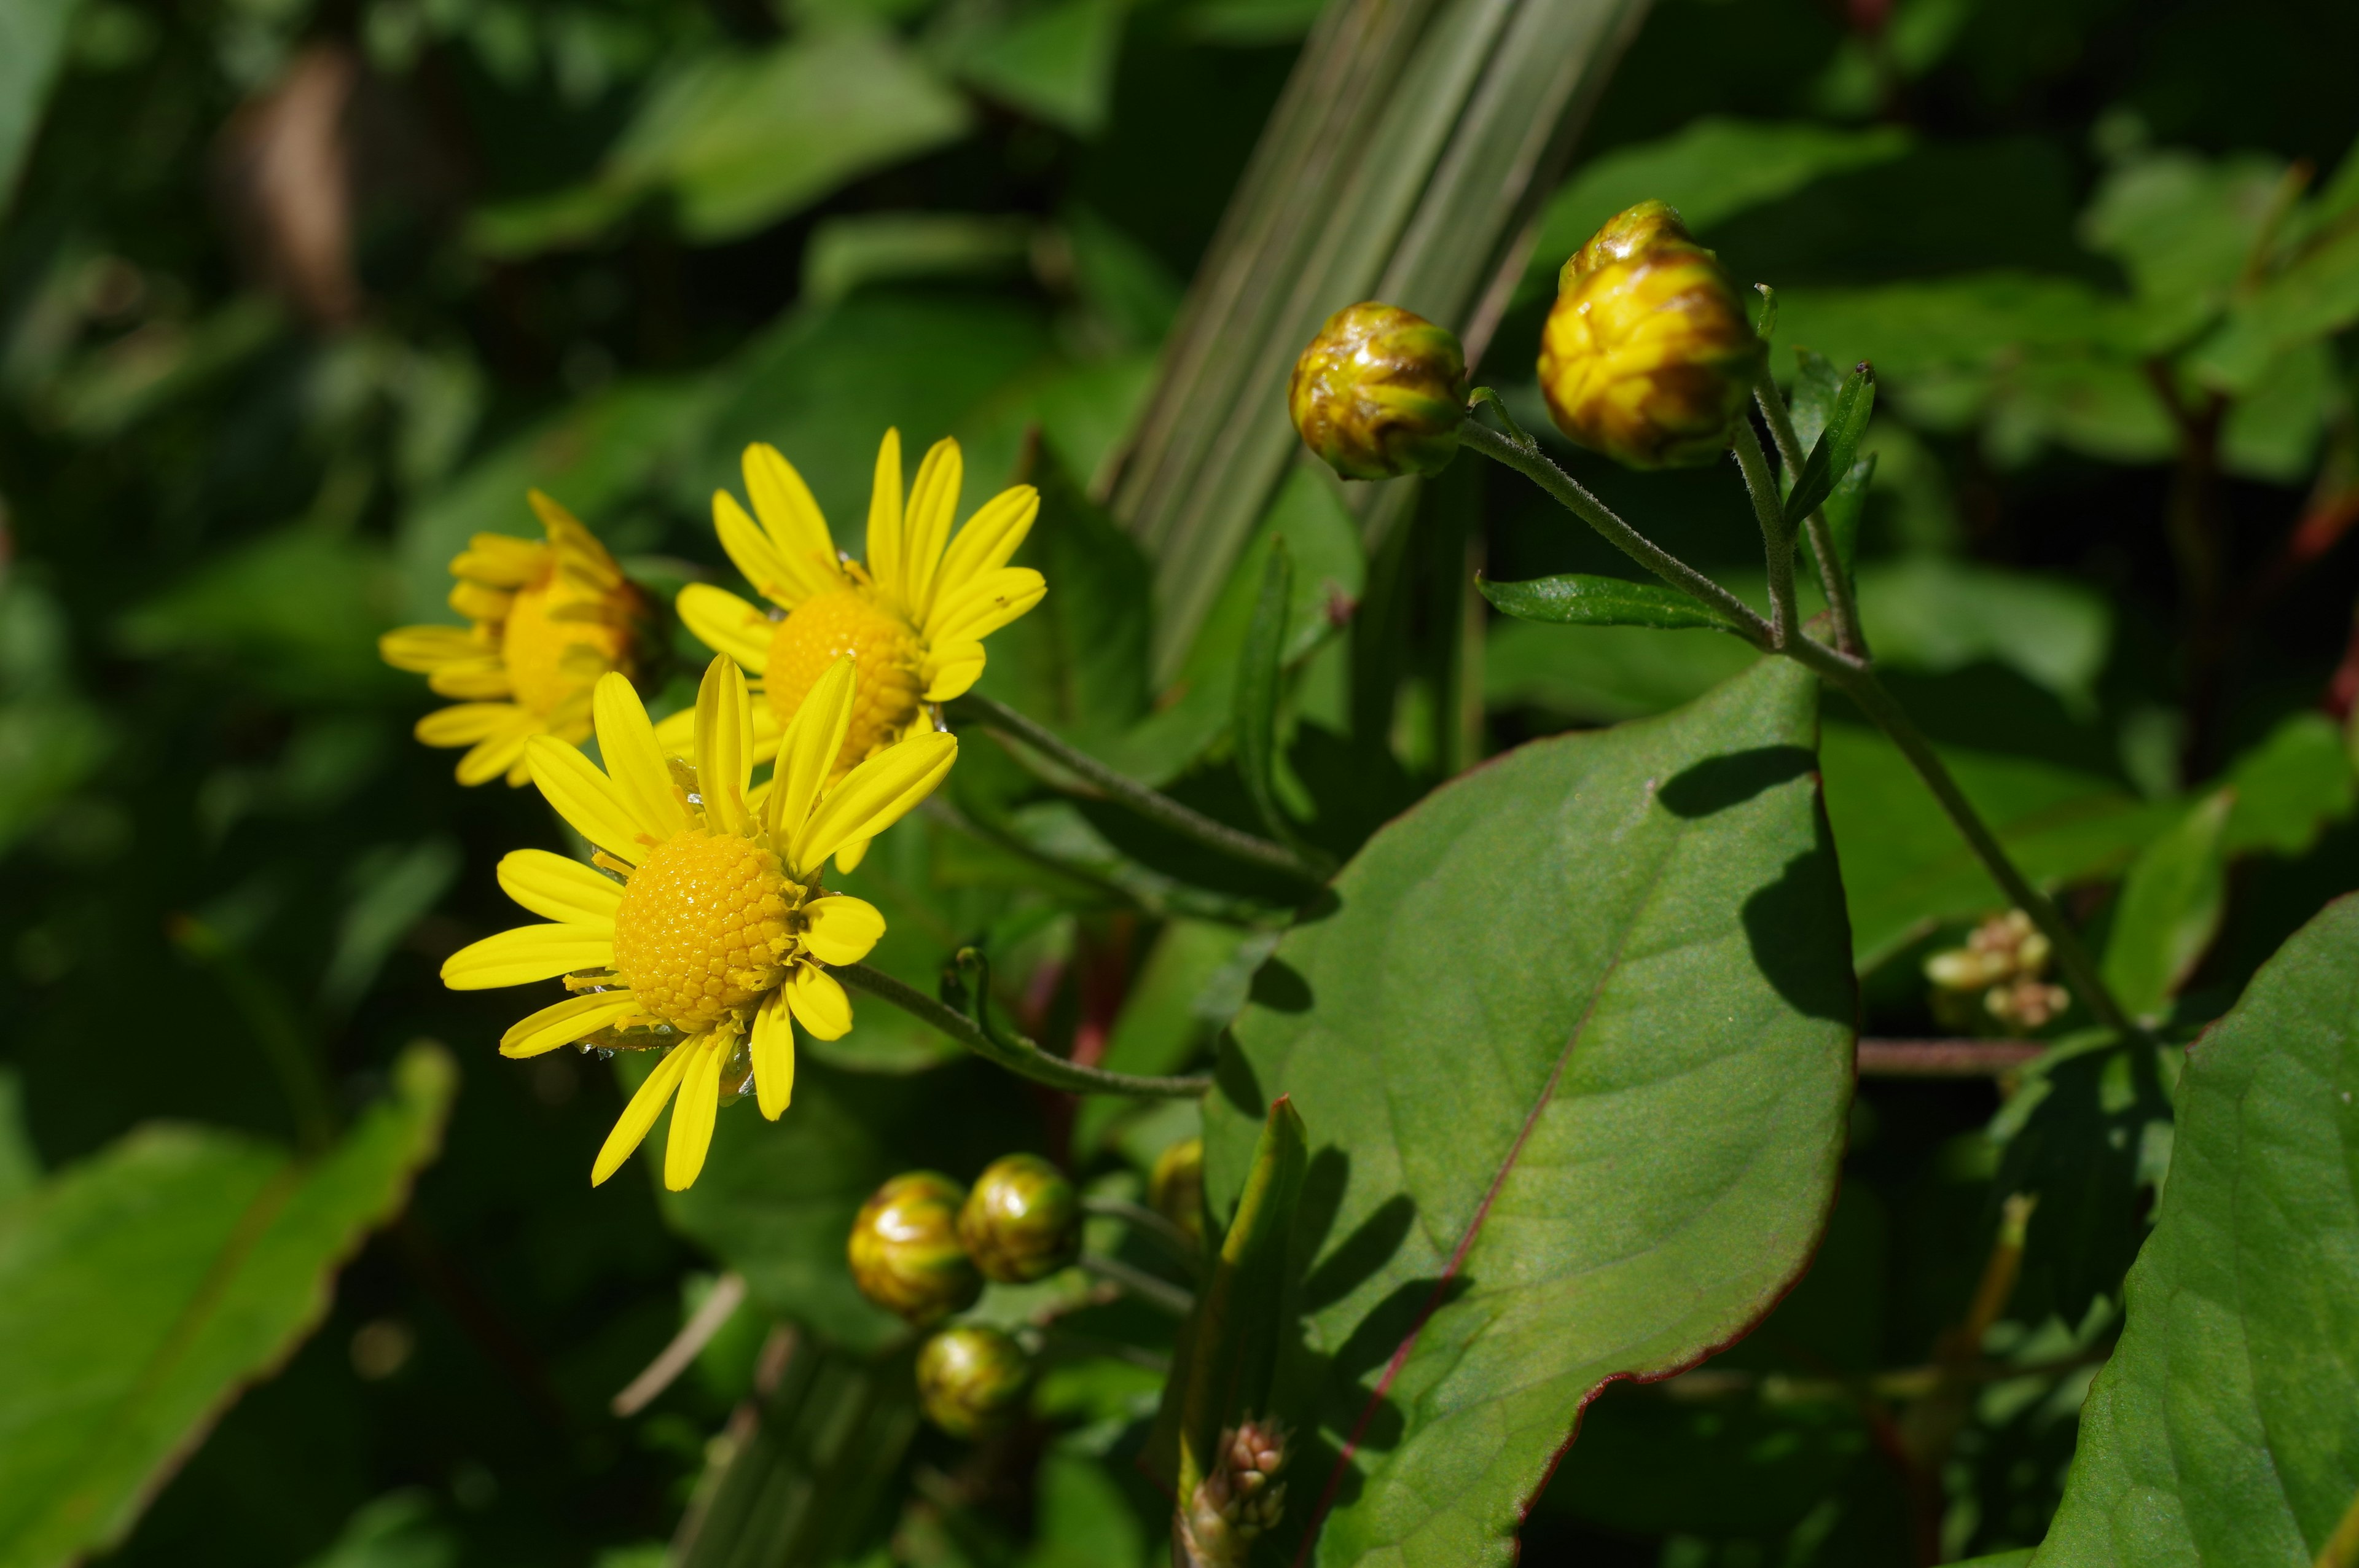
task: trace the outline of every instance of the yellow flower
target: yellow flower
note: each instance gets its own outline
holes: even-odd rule
[[[380,654],[396,668],[425,674],[434,693],[464,700],[424,717],[414,732],[430,747],[469,747],[455,771],[462,784],[481,784],[504,774],[512,787],[527,782],[526,744],[536,734],[578,742],[591,735],[592,688],[609,672],[631,673],[634,624],[643,614],[643,600],[594,535],[557,502],[535,490],[527,497],[547,530],[547,543],[480,533],[450,566],[457,579],[448,602],[473,623],[467,628],[426,624],[395,629],[380,638]]]
[[[776,449],[762,443],[746,448],[742,466],[753,515],[724,490],[713,495],[715,526],[724,550],[774,612],[714,586],[691,584],[678,598],[679,620],[706,644],[743,666],[764,699],[755,712],[757,747],[794,717],[825,671],[844,657],[857,666],[859,699],[832,766],[838,775],[930,721],[924,708],[966,693],[984,668],[984,638],[1029,611],[1046,592],[1039,572],[1006,565],[1038,515],[1038,493],[1030,486],[1012,486],[987,502],[951,536],[963,474],[959,446],[946,438],[928,451],[904,506],[899,436],[888,428],[878,453],[867,528],[866,564],[841,558],[823,516],[801,477]],[[848,871],[865,849],[864,840],[847,846],[837,865]],[[684,738],[687,715],[666,720],[666,739]]]
[[[635,1096],[597,1156],[591,1179],[600,1184],[631,1154],[677,1091],[665,1165],[666,1186],[682,1191],[696,1179],[710,1143],[724,1065],[744,1038],[762,1113],[774,1120],[788,1105],[795,1066],[791,1019],[822,1040],[842,1037],[853,1022],[848,997],[824,967],[859,962],[886,929],[881,913],[859,899],[823,892],[822,863],[843,844],[874,837],[937,787],[956,759],[956,737],[929,730],[912,735],[832,782],[830,768],[856,710],[854,664],[842,658],[823,673],[777,745],[774,785],[757,809],[746,791],[756,752],[753,705],[743,676],[727,658],[715,658],[703,680],[692,718],[692,763],[669,761],[627,678],[611,672],[596,683],[593,717],[605,773],[568,742],[540,734],[526,747],[532,780],[560,815],[597,849],[598,870],[543,850],[516,850],[499,863],[500,885],[518,904],[554,922],[504,931],[452,954],[440,973],[452,989],[490,989],[563,977],[572,996],[524,1018],[502,1036],[502,1054],[527,1057],[582,1041],[670,1047]]]

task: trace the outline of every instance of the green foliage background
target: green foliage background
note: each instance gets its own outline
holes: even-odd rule
[[[1461,460],[1374,559],[1336,488],[1305,469],[1287,480],[1168,686],[1150,680],[1151,563],[1099,509],[1184,294],[1318,7],[1305,0],[0,0],[0,1445],[70,1407],[88,1444],[0,1476],[0,1563],[656,1563],[706,1471],[774,1314],[790,1314],[850,1357],[891,1337],[835,1262],[850,1212],[884,1174],[1041,1148],[1123,1195],[1193,1115],[1035,1095],[870,1000],[845,1051],[808,1062],[787,1124],[726,1110],[705,1180],[664,1202],[635,1169],[593,1194],[583,1177],[625,1090],[593,1060],[495,1056],[513,1000],[444,991],[440,957],[509,919],[489,867],[554,827],[531,792],[462,791],[407,731],[429,698],[375,654],[379,631],[440,614],[449,557],[476,530],[530,534],[525,488],[549,490],[653,585],[728,576],[705,506],[750,439],[779,445],[852,545],[880,431],[965,444],[971,497],[1023,471],[1046,489],[1043,610],[993,643],[985,690],[1222,818],[1258,827],[1228,742],[1228,685],[1275,540],[1294,566],[1277,797],[1314,846],[1343,858],[1429,788],[1531,738],[1644,719],[1786,677],[1717,634],[1487,619],[1464,580],[1628,570],[1519,480]],[[1480,370],[1531,428],[1545,427],[1529,362],[1557,263],[1603,218],[1641,197],[1669,198],[1741,281],[1776,285],[1777,373],[1804,348],[1879,370],[1860,593],[1888,678],[2032,876],[2063,889],[2121,989],[2178,1041],[2226,1011],[2280,944],[2359,880],[2348,713],[2359,472],[2353,322],[2359,318],[2358,13],[2323,1],[1660,0],[1596,106]],[[2081,1010],[2023,1085],[1868,1080],[1851,1108],[1842,1194],[1809,1274],[1692,1399],[1634,1387],[1599,1399],[1523,1529],[1524,1562],[1899,1564],[2038,1544],[2172,1147],[2171,1083],[2125,1053],[2080,1047]],[[1137,1072],[1201,1065],[1223,1025],[1274,1091],[1294,1024],[1229,917],[1284,895],[1244,870],[1208,888],[1152,830],[1055,796],[976,743],[952,793],[970,832],[929,820],[887,836],[854,881],[895,923],[879,964],[918,983],[979,935],[1034,1033]],[[1164,1505],[1135,1470],[1158,1379],[1110,1359],[1049,1378],[1026,1437],[982,1459],[929,1433],[875,1482],[876,1517],[810,1559],[1036,1567],[1157,1561]],[[1865,1035],[1934,1034],[1919,967],[2000,899],[1889,743],[1830,697],[1815,741]],[[1758,539],[1725,469],[1641,478],[1563,449],[1558,458],[1653,536],[1759,601]],[[2064,1373],[1987,1380],[1898,1405],[1824,1393],[1933,1362],[2015,1191],[2039,1192],[2020,1284],[1985,1353]],[[2251,1033],[2277,1011],[2346,1011],[2347,913],[2280,960],[2217,1070],[2266,1076]],[[725,1268],[746,1274],[756,1303],[644,1413],[607,1410]],[[1420,1277],[1419,1242],[1311,1277],[1345,1389],[1370,1300]],[[2155,1329],[2103,1404],[2128,1476],[2152,1450]],[[1371,1158],[1382,1118],[1341,1084],[1298,1098],[1310,1132]],[[1340,1248],[1401,1230],[1312,1159]],[[1756,852],[1808,853],[1820,808],[1790,780]],[[1212,1107],[1215,1182],[1237,1180],[1259,1106]],[[864,1422],[903,1432],[900,1384],[854,1358]],[[1539,1464],[1579,1395],[1500,1422]],[[1646,1369],[1667,1370],[1743,1325],[1665,1326]],[[2292,1344],[2353,1325],[2295,1301],[2252,1331]],[[2149,1250],[2130,1304],[2205,1261],[2185,1238]],[[2321,1463],[2283,1530],[2310,1541],[2337,1517]],[[1102,1313],[1093,1332],[1143,1346],[1169,1331],[1136,1305]],[[2230,1114],[2191,1066],[2180,1143]],[[2094,1537],[2103,1499],[2076,1498],[2046,1562]],[[1639,1368],[1542,1336],[1567,1378]],[[2301,1041],[2322,1082],[2342,1070],[2340,1022]],[[1784,1042],[1804,1075],[1824,1068],[1824,1027]],[[1594,744],[1643,772],[1651,727]],[[1560,956],[1525,929],[1502,949],[1536,971]],[[1830,885],[1810,936],[1842,958]]]

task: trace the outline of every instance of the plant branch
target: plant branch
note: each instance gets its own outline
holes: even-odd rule
[[[1162,1214],[1140,1205],[1112,1197],[1083,1197],[1082,1206],[1085,1213],[1118,1219],[1156,1240],[1178,1262],[1192,1275],[1200,1271],[1201,1249],[1194,1238]]]
[[[1200,813],[1070,746],[1049,730],[993,698],[971,693],[950,703],[951,717],[969,719],[997,730],[1040,752],[1106,796],[1120,802],[1144,817],[1232,858],[1277,870],[1315,883],[1324,881],[1324,873],[1288,847],[1226,826]]]
[[[1749,419],[1738,418],[1732,446],[1750,494],[1763,538],[1772,610],[1771,624],[1775,648],[1783,650],[1799,636],[1799,615],[1796,602],[1793,567],[1793,539],[1786,524],[1777,481]]]
[[[1804,524],[1818,565],[1822,588],[1832,613],[1839,649],[1852,656],[1864,658],[1869,655],[1853,585],[1843,570],[1834,548],[1832,528],[1822,505],[1810,513]],[[1788,407],[1777,391],[1773,375],[1765,359],[1756,381],[1756,395],[1787,473],[1799,476],[1806,460]]]
[[[1526,476],[1636,563],[1667,584],[1695,598],[1729,621],[1736,633],[1765,651],[1773,647],[1771,625],[1729,590],[1642,535],[1550,460],[1528,437],[1504,435],[1478,423],[1471,416],[1461,427],[1461,444]],[[1489,389],[1478,389],[1478,401]]]
[[[1180,1318],[1186,1318],[1195,1308],[1194,1293],[1138,1268],[1113,1258],[1085,1253],[1078,1260],[1082,1270],[1115,1283],[1138,1299]]]
[[[1857,1044],[1857,1073],[1861,1078],[1989,1078],[2004,1076],[2045,1054],[2050,1046],[2043,1041],[2009,1039],[1862,1039]]]
[[[842,981],[900,1008],[930,1025],[975,1054],[1028,1079],[1067,1092],[1179,1098],[1198,1097],[1211,1087],[1210,1076],[1149,1076],[1119,1073],[1082,1065],[1045,1051],[1027,1038],[986,1030],[971,1018],[864,963],[832,967],[830,972]]]

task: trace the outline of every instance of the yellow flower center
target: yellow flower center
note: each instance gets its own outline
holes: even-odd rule
[[[788,925],[803,892],[788,881],[773,851],[744,838],[691,827],[654,848],[626,882],[614,917],[614,968],[648,1013],[690,1034],[708,1030],[756,1001],[784,979],[793,942]]]
[[[921,677],[922,643],[905,621],[876,602],[867,589],[851,586],[815,597],[789,613],[775,631],[765,676],[768,701],[782,724],[790,719],[815,684],[837,660],[849,654],[855,663],[855,704],[835,772],[845,771],[898,736],[917,715],[924,690]]]
[[[502,654],[515,702],[527,710],[546,717],[566,699],[586,691],[605,670],[619,666],[627,643],[627,629],[603,620],[574,619],[563,612],[596,609],[575,591],[568,591],[559,577],[554,551],[538,573],[514,595],[502,634]]]

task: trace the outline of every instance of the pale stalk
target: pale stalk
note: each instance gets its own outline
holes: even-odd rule
[[[1738,419],[1732,446],[1750,494],[1763,539],[1772,611],[1771,622],[1775,648],[1784,651],[1799,638],[1799,614],[1796,601],[1792,557],[1792,536],[1787,526],[1776,481],[1749,420]]]
[[[925,1022],[977,1054],[1027,1078],[1066,1092],[1175,1098],[1201,1097],[1212,1084],[1209,1076],[1149,1076],[1114,1072],[1077,1064],[1046,1051],[1024,1036],[987,1032],[963,1014],[864,963],[830,967],[829,972],[842,981],[898,1007]]]
[[[1822,507],[1813,509],[1804,522],[1836,631],[1838,649],[1848,654],[1864,659],[1869,656],[1853,585],[1842,570],[1834,547],[1831,525]],[[1787,472],[1798,478],[1808,455],[1802,451],[1788,406],[1778,393],[1766,360],[1756,383],[1756,396]],[[1845,476],[1836,475],[1838,484]]]

